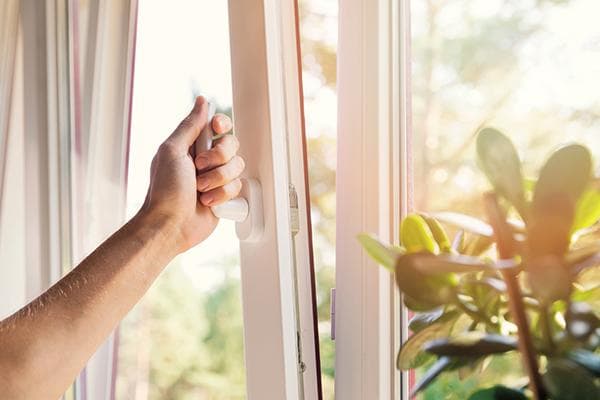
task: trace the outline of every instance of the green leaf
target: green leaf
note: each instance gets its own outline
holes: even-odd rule
[[[482,236],[491,238],[493,235],[493,230],[491,225],[477,218],[464,214],[452,212],[439,212],[432,215],[439,221],[453,226],[467,232]]]
[[[554,152],[546,162],[541,171],[534,191],[533,206],[535,207],[540,203],[557,194],[567,194],[574,204],[579,200],[585,190],[590,184],[592,176],[592,161],[590,151],[585,147],[578,144],[573,144],[561,148]]]
[[[406,342],[402,346],[397,359],[397,368],[403,370],[407,370],[421,366],[431,359],[431,355],[424,352],[422,348],[425,343],[434,339],[447,336],[450,332],[459,314],[458,312],[450,312],[445,314],[435,322],[410,336]]]
[[[595,241],[595,242],[579,247],[570,250],[565,256],[565,262],[568,264],[573,265],[584,261],[589,258],[597,255],[600,251],[600,241]]]
[[[513,337],[494,334],[487,334],[483,332],[474,331],[470,332],[466,332],[450,338],[436,339],[429,342],[424,345],[423,350],[439,356],[470,357],[478,357],[492,354],[503,353],[517,349],[517,340]]]
[[[543,381],[546,389],[553,400],[595,400],[600,399],[600,389],[594,382],[594,377],[584,368],[572,361],[565,359],[551,359],[548,364],[546,373],[543,376]]]
[[[435,255],[427,253],[417,253],[411,255],[412,264],[415,269],[424,274],[457,273],[480,272],[480,271],[498,269],[498,270],[515,269],[520,267],[518,261],[513,259],[501,260],[493,263],[484,261],[481,258],[457,254],[445,254]]]
[[[401,249],[386,246],[378,240],[367,234],[362,233],[358,235],[358,240],[373,260],[392,272],[394,272],[397,258],[402,254]]]
[[[468,400],[527,400],[527,397],[523,393],[523,392],[500,385],[497,385],[492,387],[484,389],[479,390],[471,395]]]
[[[412,390],[410,396],[411,398],[431,384],[441,373],[452,368],[455,363],[451,358],[447,357],[442,357],[436,361],[415,385]]]
[[[427,253],[413,253],[411,254],[405,254],[399,257],[396,264],[395,278],[399,289],[411,300],[420,305],[419,311],[432,309],[445,304],[452,296],[454,287],[458,283],[454,274],[428,274],[421,272],[416,266],[414,262]]]
[[[559,257],[550,254],[532,258],[525,267],[529,284],[534,295],[542,304],[550,304],[557,300],[565,300],[570,297],[572,286],[572,281],[571,274],[568,268]]]
[[[587,228],[593,225],[600,220],[600,190],[595,188],[591,188],[586,190],[576,204],[576,208],[574,220],[571,232],[573,233],[579,230]]]
[[[596,286],[588,289],[577,289],[572,293],[571,300],[575,302],[585,302],[589,303],[592,307],[596,308],[600,308],[600,286]]]
[[[424,219],[428,226],[435,240],[439,247],[442,252],[448,253],[452,252],[452,245],[446,232],[440,223],[436,219],[421,213],[422,218]]]
[[[428,225],[422,217],[416,214],[410,214],[402,221],[401,228],[401,241],[403,245],[409,253],[422,252],[437,253],[439,250],[438,246]]]
[[[529,247],[534,255],[552,254],[560,256],[567,251],[570,241],[570,234],[574,225],[575,207],[584,191],[590,185],[592,165],[591,156],[587,148],[580,145],[569,145],[558,150],[552,154],[542,169],[534,193],[532,205],[532,215],[528,225],[528,231]]]
[[[572,351],[567,354],[567,357],[582,367],[586,369],[596,377],[600,377],[600,355],[590,351],[582,349],[578,349]]]
[[[471,286],[476,287],[484,287],[492,290],[498,293],[502,293],[506,292],[507,288],[506,283],[502,280],[497,278],[489,277],[485,277],[477,279],[472,277],[468,277],[468,278],[461,280],[461,287],[467,287]]]
[[[416,312],[428,312],[440,306],[440,304],[432,304],[428,299],[422,300],[418,300],[411,297],[407,293],[402,293],[402,297],[404,305],[410,310]]]
[[[465,240],[463,247],[459,252],[465,255],[480,256],[489,250],[494,243],[494,239],[491,237],[486,237],[473,235],[467,240]]]
[[[513,144],[509,138],[494,128],[485,128],[479,132],[477,139],[477,152],[479,165],[487,177],[497,194],[508,200],[523,215],[525,212],[525,199],[523,183],[524,181],[519,157]]]
[[[428,312],[419,312],[414,315],[409,322],[408,327],[409,331],[411,331],[415,333],[420,331],[438,321],[444,314],[444,307],[440,307]]]

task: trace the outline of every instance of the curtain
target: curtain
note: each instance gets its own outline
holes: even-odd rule
[[[124,222],[132,85],[137,0],[1,0],[0,5],[0,291],[0,318],[19,308],[42,292],[67,272]],[[68,399],[110,399],[113,395],[114,335],[96,353],[73,387],[64,395]]]

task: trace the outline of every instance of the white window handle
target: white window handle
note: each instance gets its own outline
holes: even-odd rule
[[[242,178],[242,189],[239,197],[219,205],[211,207],[211,210],[216,217],[224,219],[232,220],[236,222],[236,233],[240,241],[253,242],[258,241],[262,235],[263,229],[262,190],[260,184],[257,180],[248,178]],[[212,127],[212,119],[216,113],[216,108],[213,103],[208,103],[208,107],[207,124],[196,141],[195,146],[196,154],[207,151],[212,148],[214,133]]]

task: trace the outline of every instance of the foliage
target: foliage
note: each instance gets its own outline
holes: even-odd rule
[[[484,195],[489,223],[456,213],[438,213],[435,218],[424,214],[410,214],[401,224],[401,246],[386,245],[365,234],[358,239],[373,259],[394,272],[406,306],[416,313],[409,324],[413,333],[398,354],[398,369],[412,369],[427,364],[429,369],[414,388],[413,394],[423,390],[447,371],[458,370],[470,365],[482,365],[504,353],[520,350],[524,366],[520,381],[528,382],[524,391],[520,386],[507,387],[496,381],[497,386],[481,389],[472,394],[471,399],[535,398],[570,399],[598,399],[600,395],[600,312],[596,299],[600,288],[596,286],[582,290],[579,282],[582,274],[597,270],[600,263],[600,246],[595,241],[583,241],[584,233],[599,229],[598,203],[594,201],[600,194],[592,174],[592,159],[587,147],[574,144],[559,148],[548,158],[534,184],[525,184],[520,159],[511,141],[496,129],[484,128],[477,136],[478,162],[494,190]],[[448,248],[449,239],[439,222],[459,228],[456,241]],[[472,243],[483,239],[486,244],[474,252]],[[518,215],[517,221],[507,219],[509,214]],[[481,372],[472,369],[467,375]],[[527,318],[519,318],[520,310]],[[530,187],[531,197],[525,194]]]

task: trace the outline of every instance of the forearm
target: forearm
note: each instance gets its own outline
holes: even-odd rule
[[[8,398],[58,398],[97,348],[117,324],[142,296],[177,251],[177,230],[162,218],[141,213],[112,236],[70,273],[30,304],[0,323],[0,391]]]

